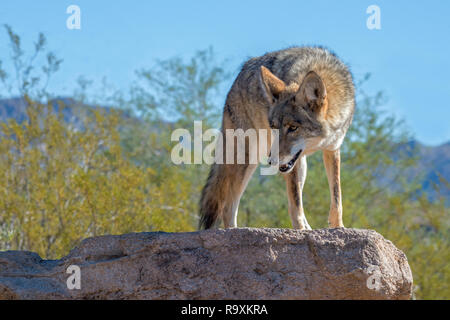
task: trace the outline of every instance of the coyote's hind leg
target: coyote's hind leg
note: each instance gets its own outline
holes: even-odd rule
[[[233,170],[232,177],[229,182],[230,184],[230,192],[223,211],[222,216],[225,228],[237,227],[237,219],[239,203],[242,195],[245,190],[250,179],[256,169],[257,165],[246,165],[235,165]]]
[[[213,227],[217,219],[222,218],[224,223],[224,228],[237,227],[237,213],[240,199],[257,165],[241,164],[232,165],[222,164],[214,164],[212,168],[206,184],[202,192],[200,204],[200,228],[208,229]]]

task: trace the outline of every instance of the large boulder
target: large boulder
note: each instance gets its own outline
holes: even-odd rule
[[[324,229],[309,231],[278,229],[237,228],[224,230],[220,229],[186,233],[170,233],[156,232],[94,237],[85,240],[61,260],[42,260],[36,253],[20,251],[0,252],[0,299],[410,299],[412,291],[412,274],[405,255],[390,242],[374,231],[357,229]],[[80,289],[76,289],[79,266]]]

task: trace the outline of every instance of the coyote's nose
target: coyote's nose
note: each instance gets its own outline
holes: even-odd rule
[[[279,166],[279,171],[284,173],[291,169],[295,164],[295,163],[302,152],[304,150],[299,150],[291,160],[287,163]]]

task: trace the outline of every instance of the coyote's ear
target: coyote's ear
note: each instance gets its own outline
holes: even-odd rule
[[[286,86],[284,82],[280,79],[270,72],[270,70],[263,66],[261,66],[260,71],[260,85],[263,91],[264,96],[267,101],[272,104],[278,99],[281,93],[285,90]]]
[[[322,108],[325,103],[325,99],[327,95],[325,85],[319,75],[315,71],[310,71],[305,77],[296,96],[296,100],[298,97],[300,101],[304,101],[311,107],[314,112]]]

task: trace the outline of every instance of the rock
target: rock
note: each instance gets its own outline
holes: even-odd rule
[[[357,229],[324,229],[309,231],[282,229],[236,228],[227,230],[219,229],[187,233],[138,233],[115,236],[103,236],[86,239],[61,260],[43,260],[35,253],[20,251],[0,252],[0,299],[410,299],[412,291],[412,274],[405,255],[390,242],[374,231]],[[80,267],[81,288],[68,290],[67,279],[76,275],[65,272],[71,264]]]

